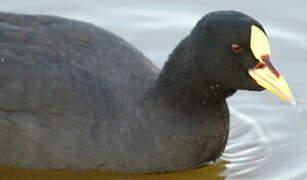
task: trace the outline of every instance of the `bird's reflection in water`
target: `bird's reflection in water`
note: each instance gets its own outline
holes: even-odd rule
[[[200,169],[196,169],[185,171],[169,173],[138,175],[140,174],[125,174],[111,173],[107,173],[96,171],[77,171],[55,170],[30,170],[11,168],[3,166],[0,167],[0,179],[9,180],[67,180],[71,179],[76,180],[134,180],[220,180],[225,179],[219,175],[223,170],[224,172],[226,162],[222,161],[213,165],[210,165]]]

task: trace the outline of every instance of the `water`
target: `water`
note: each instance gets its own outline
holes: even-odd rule
[[[115,179],[181,180],[230,179],[307,179],[307,130],[307,97],[306,93],[307,85],[305,80],[307,73],[307,51],[307,14],[306,10],[307,2],[302,0],[290,1],[265,0],[255,1],[248,0],[226,1],[218,1],[184,0],[178,1],[172,0],[164,1],[160,0],[154,1],[129,0],[123,1],[117,0],[109,1],[95,0],[87,1],[81,0],[67,1],[53,0],[35,1],[1,0],[0,10],[18,13],[56,15],[90,22],[107,29],[122,37],[133,44],[143,52],[156,64],[161,67],[171,51],[180,40],[189,32],[196,22],[206,13],[214,10],[231,9],[242,11],[258,19],[265,27],[271,40],[273,56],[272,60],[277,69],[285,76],[297,100],[297,108],[280,101],[274,96],[267,92],[258,93],[242,91],[229,99],[231,118],[230,138],[221,162],[201,169],[175,173],[152,175],[128,175],[87,171],[76,172],[72,171],[43,171],[14,169],[4,167],[0,168],[0,177],[7,179],[100,179],[108,180]]]

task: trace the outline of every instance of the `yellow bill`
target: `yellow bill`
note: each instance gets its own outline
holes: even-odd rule
[[[286,81],[277,71],[271,63],[270,58],[270,50],[269,41],[267,37],[263,31],[257,27],[253,25],[251,28],[251,35],[250,46],[254,56],[259,62],[257,65],[248,71],[251,77],[256,80],[257,83],[277,96],[281,99],[289,102],[294,105],[296,105],[296,102]]]

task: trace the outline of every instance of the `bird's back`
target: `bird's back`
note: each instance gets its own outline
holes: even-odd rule
[[[38,168],[61,168],[84,169],[93,167],[104,166],[103,162],[107,162],[109,156],[101,157],[101,148],[107,154],[113,152],[113,143],[108,135],[112,134],[117,123],[125,122],[121,118],[132,118],[137,113],[138,105],[137,100],[144,91],[154,80],[159,70],[137,50],[128,43],[107,31],[86,23],[48,16],[39,16],[19,15],[0,13],[0,145],[0,164],[17,167]],[[82,166],[78,167],[84,158]]]

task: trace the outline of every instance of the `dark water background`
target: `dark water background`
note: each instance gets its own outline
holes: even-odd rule
[[[137,47],[156,64],[161,67],[169,54],[175,46],[192,28],[201,17],[210,11],[232,9],[244,12],[259,20],[265,28],[271,40],[272,56],[273,64],[286,78],[297,101],[297,106],[295,107],[281,101],[266,91],[259,93],[242,91],[229,99],[231,115],[231,123],[230,138],[225,152],[220,163],[198,170],[177,173],[141,176],[141,175],[132,176],[88,171],[79,172],[61,171],[43,171],[17,170],[4,167],[0,168],[0,179],[83,179],[87,180],[94,179],[110,180],[117,179],[182,180],[225,179],[275,179],[279,180],[286,179],[307,179],[307,80],[307,1],[302,0],[284,1],[273,0],[269,1],[262,0],[258,1],[247,0],[227,1],[217,0],[213,1],[197,0],[158,0],[154,1],[128,0],[123,1],[119,0],[106,1],[100,0],[0,0],[0,11],[31,14],[45,14],[54,15],[87,21],[107,29],[122,37]],[[225,166],[225,161],[229,162]]]

